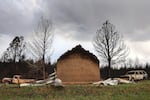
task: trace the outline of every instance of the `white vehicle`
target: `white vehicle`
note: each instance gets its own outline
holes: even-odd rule
[[[148,74],[143,70],[134,70],[132,71],[128,71],[127,74],[124,75],[124,77],[128,77],[128,78],[130,81],[139,80],[147,79],[148,78]]]

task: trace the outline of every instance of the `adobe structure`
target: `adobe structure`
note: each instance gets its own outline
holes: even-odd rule
[[[81,45],[77,45],[76,47],[69,51],[68,51],[61,56],[60,57],[57,62],[57,66],[56,64],[57,70],[56,68],[57,73],[57,77],[62,80],[63,84],[85,84],[100,81],[100,74],[99,61],[96,56],[82,48]]]

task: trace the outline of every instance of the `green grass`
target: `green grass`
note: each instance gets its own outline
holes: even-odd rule
[[[124,84],[116,86],[100,86],[100,87],[89,85],[70,85],[66,86],[63,88],[55,88],[50,86],[36,87],[23,87],[19,88],[15,85],[3,86],[0,87],[0,100],[150,100],[150,80],[146,80],[148,81],[143,81],[133,84]]]

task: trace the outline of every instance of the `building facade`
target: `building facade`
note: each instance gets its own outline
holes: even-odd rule
[[[96,56],[82,48],[81,45],[77,45],[76,47],[69,51],[68,51],[59,58],[57,62],[57,66],[55,67],[57,67],[56,72],[57,70],[57,77],[62,80],[63,83],[68,84],[83,84],[95,82],[100,81],[100,74],[99,61]]]

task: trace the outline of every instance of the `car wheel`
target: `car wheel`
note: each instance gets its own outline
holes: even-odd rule
[[[143,80],[146,80],[146,77],[143,77]]]
[[[132,76],[131,80],[133,83],[135,81],[133,77]]]
[[[5,82],[6,85],[11,83],[9,82]]]

